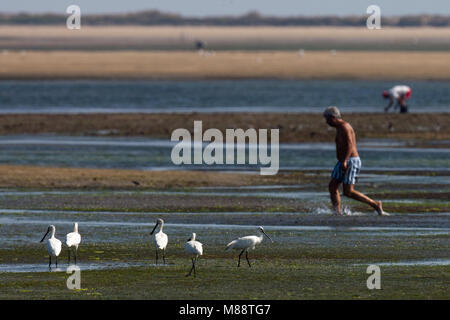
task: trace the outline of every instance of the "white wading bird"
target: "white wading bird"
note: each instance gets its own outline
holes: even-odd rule
[[[164,232],[163,234],[163,229],[164,221],[161,219],[157,219],[156,225],[155,226],[151,232],[150,235],[154,235],[153,234],[158,225],[160,225],[160,229],[159,230],[154,236],[154,240],[156,248],[156,265],[158,262],[158,250],[162,250],[163,252],[163,260],[164,264],[166,264],[165,259],[165,250],[167,246],[168,242],[168,237]]]
[[[47,230],[47,231],[44,236],[40,242],[43,242],[48,233],[51,231],[51,237],[46,241],[47,249],[47,250],[49,254],[49,268],[51,268],[51,258],[52,256],[56,258],[56,268],[57,266],[57,258],[59,255],[61,251],[62,245],[61,241],[59,239],[55,238],[55,232],[56,230],[54,225],[50,225]]]
[[[196,233],[193,233],[191,237],[192,238],[189,238],[185,245],[185,251],[191,256],[192,266],[191,270],[190,271],[186,276],[190,276],[192,272],[193,270],[194,272],[194,278],[196,275],[195,265],[198,257],[199,256],[203,254],[203,250],[202,243],[199,242],[195,240],[196,238]]]
[[[75,222],[73,232],[67,234],[66,237],[66,244],[68,248],[68,264],[70,264],[70,255],[72,246],[74,248],[75,260],[75,265],[77,262],[77,253],[78,247],[81,241],[81,237],[79,233],[78,232],[78,224],[79,223]]]
[[[259,236],[247,236],[239,238],[235,240],[234,240],[227,245],[226,250],[230,250],[233,249],[238,250],[242,249],[242,250],[239,255],[238,263],[238,267],[240,267],[240,262],[241,256],[244,252],[245,250],[246,254],[246,259],[248,263],[249,267],[251,267],[250,263],[248,259],[248,252],[249,248],[254,250],[256,246],[262,242],[264,235],[267,236],[273,243],[273,241],[264,231],[263,227],[259,226],[257,231],[261,232]]]

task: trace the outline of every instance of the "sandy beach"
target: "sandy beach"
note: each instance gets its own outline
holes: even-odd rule
[[[450,28],[413,27],[407,28],[389,27],[375,31],[357,27],[249,27],[167,26],[84,26],[79,30],[69,30],[62,26],[0,26],[0,79],[79,79],[83,78],[108,79],[225,79],[262,78],[291,79],[421,79],[450,80],[449,51]],[[199,40],[203,41],[207,51],[196,52],[195,42]]]
[[[442,27],[385,27],[381,30],[368,30],[365,25],[360,27],[318,26],[179,26],[93,26],[83,25],[80,30],[68,30],[63,23],[58,26],[0,26],[0,47],[12,50],[85,50],[89,51],[126,50],[195,50],[195,41],[199,40],[203,41],[208,49],[217,51],[226,50],[288,50],[296,52],[300,49],[313,50],[361,50],[390,51],[394,50],[411,51],[449,50],[450,28]]]
[[[450,52],[419,52],[401,51],[391,52],[375,51],[371,52],[359,51],[340,51],[333,54],[328,51],[311,51],[302,56],[295,51],[220,51],[213,53],[200,53],[193,51],[12,51],[2,55],[0,61],[0,79],[253,79],[257,78],[270,79],[379,79],[401,80],[406,79],[446,80],[450,79]]]

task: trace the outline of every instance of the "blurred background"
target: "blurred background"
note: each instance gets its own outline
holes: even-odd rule
[[[388,139],[387,146],[397,145],[396,138],[408,145],[448,146],[448,118],[450,91],[450,7],[443,1],[413,4],[408,1],[377,1],[381,11],[381,30],[367,29],[369,1],[317,1],[313,3],[287,0],[277,1],[176,1],[77,1],[81,11],[81,29],[70,30],[66,26],[68,1],[43,0],[38,3],[19,1],[2,4],[0,12],[0,132],[4,138],[0,140],[9,151],[2,156],[3,163],[124,168],[174,168],[169,157],[171,132],[179,126],[192,130],[193,119],[203,120],[206,127],[279,128],[282,143],[332,142],[333,132],[323,124],[320,114],[326,106],[337,105],[345,115],[351,115],[359,137],[363,139]],[[383,110],[387,103],[380,94],[398,84],[410,85],[414,93],[408,103],[411,116],[399,118],[396,111],[384,116]],[[282,168],[329,168],[333,157],[319,166],[318,154],[307,161],[295,163],[298,153],[292,151],[282,153]],[[115,143],[124,148],[125,142],[99,141],[105,137],[127,139],[141,153],[139,161],[122,152],[116,157],[109,154],[108,147]],[[416,167],[432,168],[430,160],[440,156],[417,160]],[[151,146],[132,140],[137,138],[160,140]],[[77,155],[68,141],[86,150]],[[102,153],[98,147],[89,149],[94,140],[106,149]],[[381,168],[381,162],[374,161],[370,167]],[[73,140],[73,135],[85,137],[83,141]],[[442,169],[446,165],[440,162],[437,166]],[[409,159],[407,154],[396,158]],[[45,157],[43,149],[51,150]]]

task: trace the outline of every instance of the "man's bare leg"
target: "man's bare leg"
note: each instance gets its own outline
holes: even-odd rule
[[[329,188],[330,196],[333,207],[335,214],[340,215],[341,215],[341,202],[340,197],[339,190],[338,190],[341,183],[337,180],[333,178],[330,182],[329,184]]]
[[[344,184],[344,195],[358,201],[365,203],[369,205],[375,209],[379,215],[388,215],[383,211],[382,206],[382,202],[380,201],[375,201],[358,191],[354,190],[354,185]]]

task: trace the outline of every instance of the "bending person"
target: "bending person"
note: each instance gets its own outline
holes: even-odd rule
[[[406,113],[408,112],[408,108],[406,105],[406,100],[410,98],[412,93],[412,91],[410,87],[405,85],[397,85],[399,86],[395,86],[389,90],[383,92],[382,96],[386,99],[390,99],[388,105],[384,108],[385,112],[389,112],[387,111],[393,106],[395,101],[395,105],[394,109],[397,109],[399,105],[400,107],[400,113]]]

